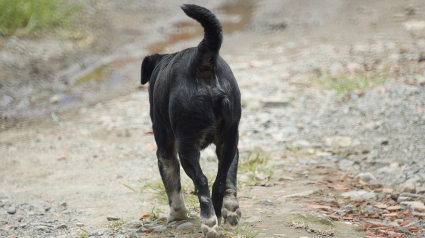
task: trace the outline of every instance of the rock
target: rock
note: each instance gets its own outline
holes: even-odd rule
[[[267,98],[262,100],[262,104],[264,108],[282,107],[286,107],[286,106],[290,105],[290,100],[289,100],[285,98],[277,98],[273,97],[275,98]]]
[[[408,180],[401,185],[400,190],[404,192],[413,193],[417,192],[416,191],[416,180],[414,179],[410,179]]]
[[[114,237],[116,238],[125,238],[127,237],[121,234],[119,234]]]
[[[57,225],[56,229],[66,229],[69,227],[65,224],[62,224],[58,226]]]
[[[155,232],[159,233],[164,231],[168,228],[166,226],[161,225],[159,226],[154,227],[154,232]]]
[[[193,223],[191,222],[186,222],[182,224],[181,224],[178,226],[177,226],[176,230],[180,230],[188,228],[193,227]]]
[[[413,200],[411,197],[399,196],[397,200],[398,203],[403,203],[404,202]]]
[[[85,225],[82,223],[76,223],[76,226],[79,227],[83,227]]]
[[[60,99],[60,96],[59,95],[55,95],[53,96],[49,99],[50,103],[57,104],[55,103],[59,103]]]
[[[406,205],[411,207],[417,212],[425,212],[425,206],[422,202],[412,201],[411,202],[407,201],[405,202],[401,202],[401,205]]]
[[[420,31],[424,29],[425,29],[425,21],[411,20],[412,21],[405,22],[404,25],[405,29],[409,31]]]
[[[323,139],[325,145],[331,147],[348,147],[351,145],[352,141],[351,137],[337,136],[333,136],[335,137],[328,137]]]
[[[295,197],[306,197],[314,193],[316,191],[312,190],[308,190],[308,191],[301,192],[287,195],[283,196],[284,198]]]
[[[110,221],[115,221],[120,220],[120,218],[116,216],[107,216],[107,220]]]
[[[374,199],[376,196],[376,194],[374,193],[362,190],[357,190],[359,191],[353,191],[342,193],[341,196],[345,198],[349,198],[353,200],[363,199],[368,200]]]
[[[357,208],[357,207],[351,204],[349,204],[347,205],[342,207],[343,210],[356,210]]]
[[[0,201],[0,208],[4,206],[4,202],[2,201]]]
[[[50,231],[50,228],[47,226],[41,225],[37,225],[39,226],[35,226],[34,229],[34,230],[45,231],[45,232]]]
[[[248,223],[254,223],[261,222],[261,217],[259,216],[253,216],[249,218],[241,221],[241,224]]]
[[[303,140],[297,140],[293,142],[292,141],[292,146],[302,148],[307,148],[312,147],[312,145],[309,141]]]
[[[276,204],[272,201],[267,199],[263,199],[259,200],[259,203],[264,204],[262,205],[271,206]]]
[[[157,226],[158,224],[155,222],[151,221],[147,221],[145,222],[144,222],[143,226],[147,228],[152,228]]]
[[[88,233],[89,238],[91,236],[103,236],[101,235],[112,233],[112,230],[108,228],[100,228],[102,229],[98,229],[94,231]]]
[[[256,68],[260,68],[264,66],[264,62],[262,61],[252,61],[249,63],[250,67]]]
[[[140,221],[141,220],[135,219],[133,220],[131,220],[127,222],[122,226],[129,229],[137,229],[141,227],[142,225]]]
[[[16,212],[16,207],[15,206],[11,206],[7,209],[7,213],[10,214],[15,214]]]
[[[366,172],[367,173],[362,173],[358,174],[355,178],[356,178],[363,181],[364,182],[368,183],[369,184],[375,184],[377,183],[377,179],[376,178],[372,173]]]
[[[415,75],[416,83],[420,85],[425,86],[425,76],[418,74]]]

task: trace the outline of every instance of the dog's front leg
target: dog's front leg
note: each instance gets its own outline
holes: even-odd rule
[[[192,180],[194,184],[198,197],[200,205],[201,213],[201,228],[203,233],[205,237],[210,238],[214,238],[219,236],[218,229],[218,223],[211,198],[210,197],[210,193],[208,185],[208,181],[206,177],[202,171],[199,163],[200,153],[199,149],[191,143],[182,144],[182,143],[178,145],[179,156],[183,168],[187,174]]]

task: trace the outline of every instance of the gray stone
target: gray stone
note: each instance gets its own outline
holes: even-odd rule
[[[115,221],[120,220],[120,218],[116,216],[107,216],[107,220],[110,221]]]
[[[343,136],[335,136],[333,137],[327,137],[323,139],[323,141],[326,146],[333,147],[348,147],[352,144],[352,140],[351,137]]]
[[[276,204],[272,201],[267,199],[263,199],[259,200],[259,203],[264,204],[262,205],[271,206]]]
[[[119,234],[114,237],[116,238],[125,238],[125,236],[121,234]]]
[[[141,220],[135,219],[133,220],[131,220],[127,222],[123,225],[123,227],[131,229],[137,229],[141,227],[142,225],[140,221]]]
[[[159,233],[164,231],[168,228],[166,226],[161,225],[159,226],[154,227],[154,232],[155,232]]]
[[[191,222],[186,222],[182,224],[181,224],[178,226],[177,226],[176,230],[180,230],[188,228],[193,227],[193,223]]]
[[[253,216],[249,218],[241,221],[242,224],[247,223],[254,223],[261,222],[261,217],[259,216]]]
[[[353,191],[342,193],[341,196],[345,198],[349,198],[353,200],[363,199],[368,200],[374,199],[376,196],[376,194],[374,193],[362,190],[357,190],[359,191]]]
[[[343,210],[356,210],[357,208],[357,207],[351,204],[349,204],[347,205],[342,207]]]
[[[309,141],[303,140],[297,140],[293,142],[292,141],[292,146],[302,148],[307,148],[312,147],[312,145]]]
[[[267,99],[263,99],[262,102],[264,108],[281,107],[285,107],[289,105],[290,105],[290,100],[289,100],[285,98],[265,98]]]
[[[408,180],[401,185],[400,190],[404,192],[411,193],[415,193],[416,191],[416,180],[414,179],[410,179]]]
[[[91,232],[90,231],[88,235],[89,237],[92,236],[96,236],[94,237],[105,235],[103,234],[107,234],[112,233],[112,230],[108,228],[102,228]]]
[[[11,206],[7,209],[7,213],[10,214],[15,214],[16,212],[16,207],[15,206]]]
[[[50,227],[42,225],[39,225],[34,227],[35,230],[45,231],[47,231],[45,232],[50,231]]]
[[[425,86],[425,76],[418,74],[416,74],[415,77],[417,84],[424,86]]]
[[[3,201],[0,201],[0,207],[3,207],[5,204]]]
[[[79,227],[83,227],[85,225],[82,223],[76,223],[76,226]]]
[[[147,228],[157,227],[155,226],[159,225],[155,222],[153,221],[147,221],[145,222],[144,222],[143,226]]]
[[[367,183],[372,184],[376,184],[377,182],[377,180],[375,176],[371,173],[367,172],[368,173],[361,173],[356,176],[356,178],[361,180]]]

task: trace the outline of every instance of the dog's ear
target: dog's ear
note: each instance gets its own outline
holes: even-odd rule
[[[142,85],[146,84],[150,80],[152,73],[156,66],[161,60],[164,55],[154,54],[155,55],[146,56],[143,61],[141,65],[141,83]]]

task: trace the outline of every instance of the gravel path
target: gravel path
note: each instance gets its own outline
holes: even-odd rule
[[[286,17],[268,19],[276,9],[269,8],[273,1],[257,6],[246,31],[227,36],[221,54],[231,66],[242,90],[243,115],[240,127],[240,143],[241,157],[246,158],[250,152],[259,150],[270,156],[270,164],[276,167],[271,183],[261,182],[260,186],[241,186],[241,203],[244,210],[244,220],[270,227],[261,229],[260,237],[269,237],[274,234],[285,234],[289,237],[301,237],[304,233],[295,234],[294,229],[275,224],[277,217],[304,208],[309,196],[315,192],[316,186],[309,183],[324,178],[316,170],[317,166],[325,167],[351,178],[358,178],[372,185],[394,189],[394,193],[408,192],[420,200],[425,192],[425,27],[420,25],[425,19],[425,5],[416,4],[414,17],[405,12],[406,4],[398,10],[404,14],[402,21],[396,19],[405,36],[384,37],[388,32],[387,25],[382,23],[382,34],[365,34],[360,41],[344,39],[317,41],[322,35],[314,29],[311,38],[305,37],[305,25],[300,22],[315,24],[316,15],[290,15]],[[151,232],[155,235],[183,234],[188,237],[197,237],[199,220],[196,214],[189,220],[165,225],[161,220],[141,223],[138,219],[156,209],[168,211],[166,202],[158,202],[144,185],[161,181],[156,168],[155,145],[150,129],[147,88],[138,86],[137,76],[126,95],[92,105],[83,105],[76,110],[53,114],[40,120],[25,123],[1,132],[0,147],[2,166],[0,173],[0,237],[141,237]],[[370,87],[340,91],[327,89],[329,85],[345,78],[356,78],[360,83],[365,76],[377,84]],[[214,148],[207,148],[201,156],[206,175],[215,174]],[[164,51],[172,51],[197,44],[198,40],[194,39],[168,46]],[[131,62],[125,65],[127,75],[138,75],[139,62]],[[375,10],[373,5],[355,7],[352,12]],[[375,20],[359,14],[359,24],[369,24]],[[351,231],[338,237],[359,237],[359,232]],[[251,174],[241,173],[238,180],[247,181]],[[327,27],[328,21],[317,21],[317,28]],[[290,200],[292,194],[300,194],[301,200]],[[289,1],[280,6],[282,11],[293,3]],[[183,181],[190,188],[189,179],[184,175]],[[390,15],[398,11],[391,8]],[[287,196],[288,201],[279,198]]]

